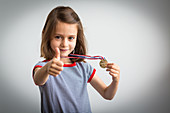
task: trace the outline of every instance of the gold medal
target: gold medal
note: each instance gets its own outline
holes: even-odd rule
[[[102,68],[106,68],[107,67],[107,63],[108,63],[106,59],[102,59],[99,64]]]

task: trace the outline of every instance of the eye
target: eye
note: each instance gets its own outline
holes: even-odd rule
[[[73,37],[69,37],[69,40],[73,40],[75,38]]]
[[[61,36],[55,36],[56,39],[61,39]]]

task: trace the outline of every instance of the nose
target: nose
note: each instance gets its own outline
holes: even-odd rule
[[[66,47],[68,46],[68,42],[67,38],[63,38],[61,45],[61,46]]]

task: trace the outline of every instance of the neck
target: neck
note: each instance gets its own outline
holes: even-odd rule
[[[64,64],[68,63],[72,63],[70,59],[68,58],[60,58],[60,59]]]

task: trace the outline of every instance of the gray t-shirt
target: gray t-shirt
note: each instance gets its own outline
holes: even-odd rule
[[[93,77],[96,71],[90,64],[83,62],[75,62],[72,64],[64,64],[63,71],[60,72],[62,73],[55,77],[54,76],[50,76],[45,84],[41,86],[39,86],[41,97],[41,112],[44,113],[91,113],[91,109],[88,95],[87,88],[87,84]],[[34,69],[37,67],[41,67],[45,65],[48,61],[40,61],[35,65]]]

